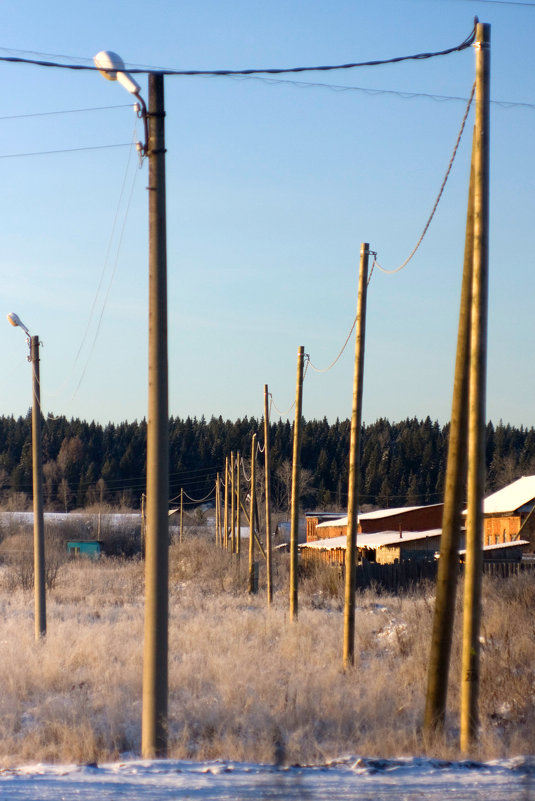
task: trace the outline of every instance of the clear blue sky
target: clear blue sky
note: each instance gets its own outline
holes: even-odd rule
[[[264,383],[283,412],[294,398],[297,347],[302,344],[316,366],[327,366],[339,352],[355,316],[359,243],[369,241],[385,268],[397,267],[416,243],[441,185],[466,103],[248,79],[166,77],[170,415],[262,416]],[[5,314],[13,310],[43,342],[41,371],[43,412],[105,422],[144,418],[147,400],[147,164],[139,171],[130,148],[122,147],[0,159],[1,293]],[[492,25],[492,99],[535,104],[535,4],[434,0],[271,0],[154,0],[150,3],[3,0],[1,55],[59,54],[84,64],[100,49],[116,50],[128,65],[208,69],[336,64],[445,49],[461,42],[471,31],[474,15]],[[391,277],[375,271],[369,289],[363,420],[430,416],[442,422],[449,420],[463,249],[472,114],[442,201],[419,253],[403,271]],[[535,108],[493,106],[491,114],[491,217],[488,418],[528,426],[535,425],[535,363],[533,359]],[[0,156],[131,142],[135,118],[126,90],[96,74],[1,63]],[[287,76],[294,81],[467,98],[474,80],[474,52],[470,50],[432,60],[338,72]],[[351,414],[354,338],[336,366],[325,375],[307,371],[302,411],[306,418],[346,418]],[[23,333],[10,327],[3,316],[0,340],[3,379],[0,391],[0,414],[25,414],[31,402],[31,379]],[[16,116],[115,105],[120,108],[43,116]],[[146,98],[146,75],[139,78]]]

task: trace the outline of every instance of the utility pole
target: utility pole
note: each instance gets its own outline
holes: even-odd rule
[[[431,647],[428,669],[426,703],[424,719],[424,729],[427,736],[432,737],[436,731],[442,731],[445,723],[448,681],[454,620],[458,571],[458,552],[462,519],[462,511],[466,481],[466,460],[467,440],[469,355],[473,264],[473,243],[474,221],[473,212],[474,190],[474,173],[472,156],[466,226],[464,261],[460,306],[457,346],[445,487],[440,556],[438,568],[434,617]]]
[[[141,495],[141,550],[142,558],[145,559],[145,545],[146,537],[145,522],[146,524],[145,515],[145,500],[146,496],[144,492]]]
[[[215,506],[215,539],[216,545],[220,545],[220,476],[218,471],[216,478]]]
[[[255,501],[255,483],[256,477],[255,473],[256,461],[257,434],[253,434],[252,439],[251,454],[250,488],[249,535],[249,563],[248,586],[248,592],[251,594],[255,592],[254,559],[254,536],[255,532],[254,523]]]
[[[348,519],[345,570],[344,642],[343,647],[343,662],[344,670],[354,665],[355,615],[356,571],[356,548],[360,483],[360,458],[365,339],[369,249],[369,243],[361,243],[356,323],[355,356],[352,413],[350,435],[348,504]]]
[[[181,488],[180,493],[180,523],[179,542],[182,543],[183,537],[183,505],[184,507],[183,500],[183,488]]]
[[[239,450],[236,455],[236,553],[239,559],[241,555],[241,486],[240,477],[241,455]]]
[[[468,497],[466,528],[466,552],[461,691],[461,750],[468,752],[475,744],[478,724],[479,671],[483,537],[483,502],[485,482],[486,375],[487,346],[489,209],[489,123],[490,91],[490,24],[477,23],[476,32],[476,93],[474,171],[474,249],[471,322],[469,392]]]
[[[228,535],[229,531],[228,526],[228,479],[229,461],[227,456],[225,459],[225,470],[224,493],[224,527],[223,544],[225,549],[228,549]]]
[[[149,194],[149,361],[147,451],[147,519],[145,617],[143,673],[142,752],[144,759],[167,755],[168,713],[168,452],[168,373],[167,350],[167,281],[165,172],[164,83],[162,74],[150,73],[148,78],[149,90],[148,126]]]
[[[264,385],[264,457],[265,479],[265,509],[266,531],[266,569],[267,603],[269,607],[272,602],[272,558],[271,525],[271,505],[270,501],[271,497],[270,484],[270,450],[269,435],[270,431],[269,410],[269,400],[268,385]]]
[[[298,350],[294,430],[293,443],[292,479],[291,512],[290,561],[290,621],[297,621],[298,611],[298,539],[299,517],[299,500],[301,437],[302,399],[304,354],[304,346],[299,346]]]
[[[39,352],[39,336],[30,336],[30,359],[32,366],[32,450],[33,484],[34,538],[34,579],[35,601],[35,639],[37,640],[46,635],[46,601],[45,568],[44,518],[43,509],[41,421],[40,387]]]
[[[236,546],[235,510],[236,508],[235,501],[236,497],[235,488],[235,461],[234,452],[231,452],[231,527],[231,553],[235,554]]]

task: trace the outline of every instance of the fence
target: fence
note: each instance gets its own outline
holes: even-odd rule
[[[438,569],[438,560],[406,560],[391,564],[380,564],[368,562],[364,560],[362,564],[357,566],[357,589],[362,590],[373,587],[380,591],[396,594],[408,591],[423,580],[436,581]],[[517,562],[511,561],[491,561],[483,563],[483,574],[496,577],[507,578],[518,575],[522,573],[535,571],[535,562]],[[464,564],[459,564],[459,574],[462,575],[464,571]]]

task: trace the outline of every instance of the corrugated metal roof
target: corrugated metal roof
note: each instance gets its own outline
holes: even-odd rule
[[[525,476],[494,493],[485,498],[483,507],[485,514],[511,513],[535,499],[535,476]]]
[[[435,537],[441,535],[441,529],[434,529],[430,530],[415,532],[404,531],[401,538],[398,531],[385,531],[373,533],[358,534],[357,539],[357,548],[377,548],[383,546],[401,543],[401,544],[430,537]],[[346,549],[347,539],[346,535],[337,537],[329,538],[304,544],[299,547],[305,548],[332,550],[340,548]]]

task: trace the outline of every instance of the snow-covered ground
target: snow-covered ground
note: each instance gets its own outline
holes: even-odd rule
[[[448,798],[457,801],[528,801],[535,798],[535,760],[529,757],[483,763],[467,762],[454,763],[428,759],[411,758],[396,760],[361,759],[352,757],[319,766],[277,768],[255,764],[224,762],[202,762],[129,760],[97,766],[47,765],[40,764],[0,771],[0,796],[3,801],[75,801],[105,801],[109,799],[148,799],[162,801],[176,798],[185,801],[259,801],[263,799],[321,801],[384,801],[392,799],[399,801],[443,801]]]

